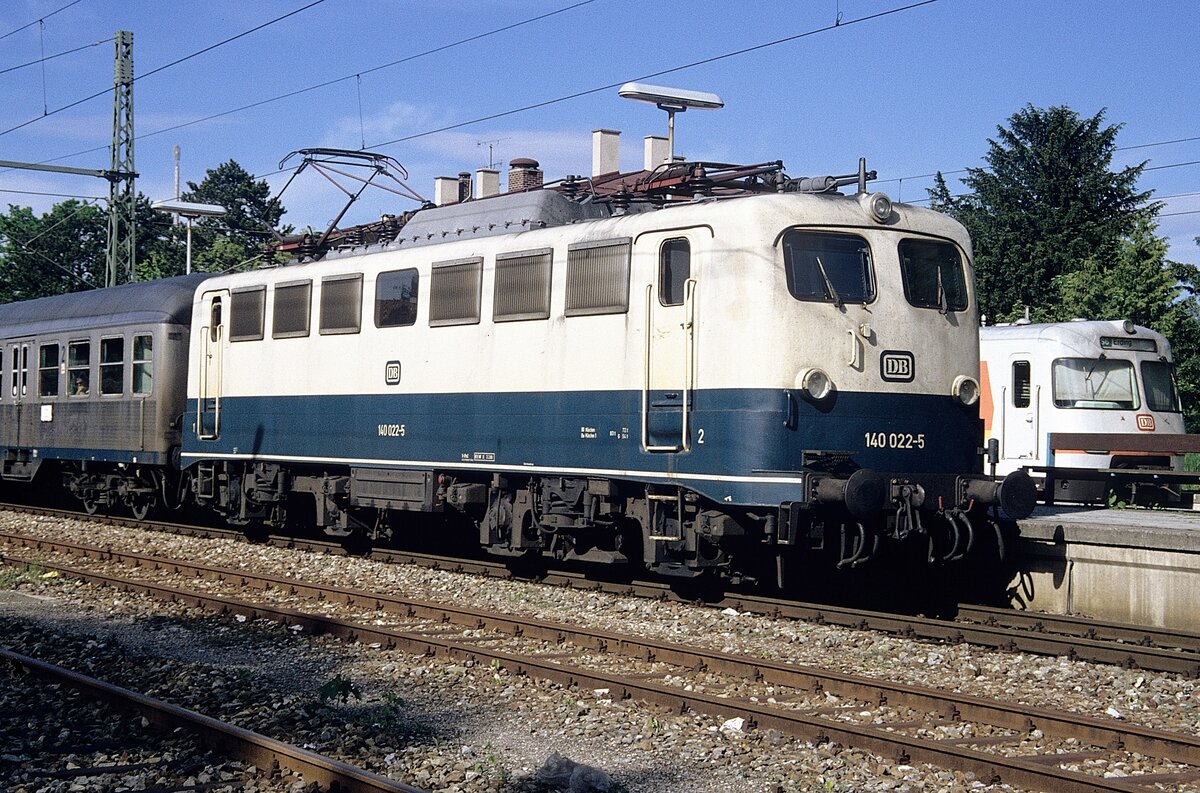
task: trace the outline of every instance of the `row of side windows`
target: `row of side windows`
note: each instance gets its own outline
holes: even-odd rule
[[[567,316],[625,313],[629,306],[631,240],[625,239],[572,244],[568,247],[565,311]],[[553,250],[543,248],[499,254],[495,263],[493,322],[549,319]],[[480,322],[483,261],[482,256],[433,263],[429,277],[429,325],[434,327],[473,324]],[[318,330],[321,335],[359,333],[361,326],[363,279],[362,274],[327,277],[321,281]],[[410,326],[416,323],[420,281],[416,268],[379,272],[375,282],[374,321],[376,328]],[[274,287],[271,338],[307,337],[311,333],[312,280],[279,283]],[[229,334],[231,342],[261,340],[265,337],[266,286],[233,290],[231,298]],[[682,304],[684,284],[690,274],[690,249],[686,239],[668,240],[660,254],[660,300],[668,305]]]
[[[4,393],[4,382],[8,382],[8,395],[15,400],[29,396],[31,368],[36,370],[36,395],[43,398],[70,397],[87,397],[97,392],[101,397],[125,394],[125,373],[127,364],[131,369],[130,394],[150,394],[153,386],[153,337],[147,333],[132,336],[131,357],[126,358],[126,338],[119,336],[100,338],[96,366],[93,370],[93,341],[85,339],[68,341],[64,348],[59,342],[15,344],[11,346],[7,371],[0,359],[0,394]],[[36,367],[31,360],[31,349],[36,349]],[[93,382],[95,373],[98,384]]]

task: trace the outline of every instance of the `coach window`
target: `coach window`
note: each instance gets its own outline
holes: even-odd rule
[[[1012,365],[1012,383],[1013,406],[1019,408],[1028,408],[1031,403],[1031,370],[1029,361],[1014,361]]]
[[[262,340],[264,336],[265,285],[232,291],[231,298],[229,323],[230,329],[230,340],[234,342]]]
[[[663,306],[683,305],[685,297],[686,282],[690,277],[690,243],[686,238],[669,239],[663,243],[660,253],[659,278],[659,298]]]
[[[781,238],[788,291],[798,300],[833,303],[839,306],[846,303],[867,304],[875,298],[871,251],[866,240],[857,235],[790,230]]]
[[[90,392],[90,342],[85,340],[73,341],[68,344],[68,387],[70,396],[87,396]]]
[[[56,341],[55,343],[43,344],[39,346],[39,397],[57,397],[59,393],[59,362],[60,348]]]
[[[1130,410],[1138,408],[1140,403],[1136,387],[1132,362],[1127,360],[1099,358],[1061,358],[1052,363],[1052,377],[1054,404],[1058,408],[1119,409]]]
[[[274,289],[273,323],[272,338],[307,337],[310,331],[311,299],[312,280],[298,282],[278,284]]]
[[[132,367],[132,393],[149,394],[152,390],[153,366],[153,354],[152,335],[134,335],[133,342]]]
[[[543,249],[497,255],[495,275],[493,320],[497,322],[540,319],[548,319],[550,312],[552,249]]]
[[[568,248],[565,315],[576,316],[615,313],[624,313],[628,310],[629,294],[631,241],[626,239],[571,244]]]
[[[321,287],[320,318],[320,333],[324,335],[331,334],[350,334],[359,333],[361,326],[362,300],[362,274],[330,277],[322,280]]]
[[[429,322],[431,326],[444,326],[479,323],[482,274],[482,258],[473,258],[434,263],[431,270],[429,308]]]
[[[898,245],[905,296],[911,305],[921,308],[936,308],[942,313],[966,310],[967,304],[967,291],[962,259],[956,246],[945,242],[931,240],[903,239]]]
[[[393,271],[381,272],[376,279],[374,321],[377,328],[408,326],[415,324],[418,304],[418,272],[415,268]]]
[[[99,361],[100,379],[100,394],[105,395],[122,394],[124,382],[124,340],[121,336],[100,339],[100,357]]]
[[[28,392],[29,353],[30,345],[26,343],[14,347],[12,356],[13,368],[13,374],[12,393],[14,397],[25,397]]]

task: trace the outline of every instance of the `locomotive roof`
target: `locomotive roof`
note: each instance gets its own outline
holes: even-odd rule
[[[71,293],[0,305],[0,337],[8,338],[105,326],[165,324],[190,324],[193,297],[197,285],[214,274],[196,273],[190,275]]]

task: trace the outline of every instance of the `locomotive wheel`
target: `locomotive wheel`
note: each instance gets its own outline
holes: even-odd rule
[[[94,515],[98,512],[99,505],[96,499],[90,498],[85,498],[81,500],[83,508],[88,515]]]
[[[139,499],[130,505],[131,511],[135,519],[139,520],[145,520],[153,505],[149,499]]]

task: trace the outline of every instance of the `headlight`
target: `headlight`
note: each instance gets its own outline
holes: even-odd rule
[[[821,369],[813,367],[805,370],[797,377],[798,388],[810,399],[819,401],[824,399],[834,392],[835,387],[829,375]]]
[[[951,390],[951,394],[964,406],[970,406],[974,404],[978,401],[980,394],[980,385],[975,379],[969,376],[961,375],[954,380]]]
[[[861,195],[859,199],[869,217],[876,222],[881,223],[887,222],[891,217],[893,209],[891,200],[885,193],[879,192],[869,194]]]

